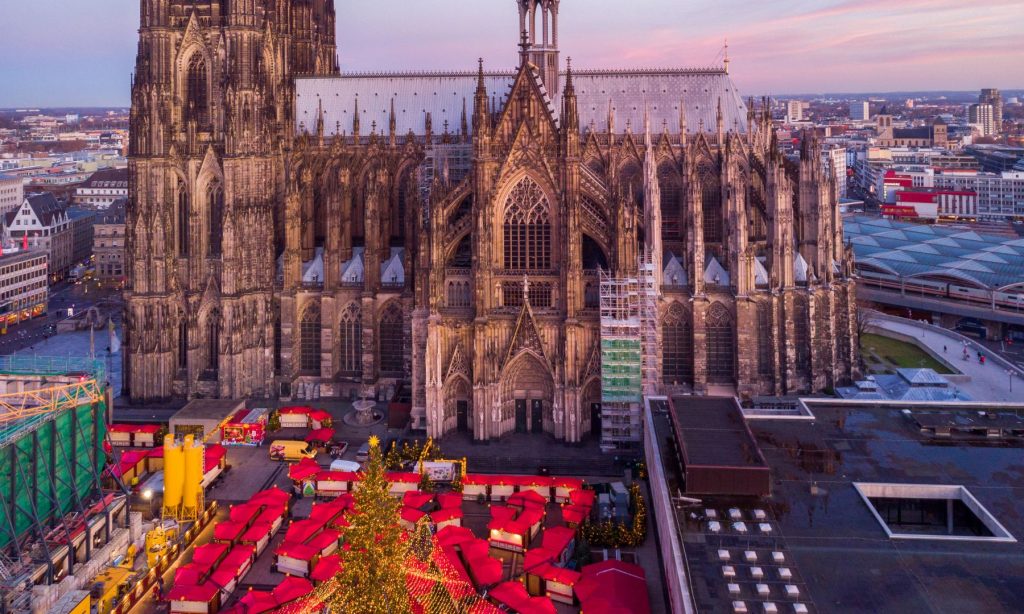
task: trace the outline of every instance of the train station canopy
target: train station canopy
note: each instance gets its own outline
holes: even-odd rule
[[[979,233],[962,227],[908,223],[866,216],[855,216],[844,219],[845,239],[852,244],[858,269],[862,271],[873,271],[898,277],[940,281],[991,291],[1008,291],[1015,294],[1021,287],[1008,289],[1016,284],[1024,284],[1024,237],[1013,238],[994,234]]]

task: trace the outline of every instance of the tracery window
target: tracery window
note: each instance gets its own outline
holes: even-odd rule
[[[670,308],[663,321],[662,330],[662,375],[664,384],[693,384],[693,334],[690,313],[676,302]]]
[[[540,188],[533,180],[526,178],[515,187],[506,202],[504,222],[504,268],[510,270],[551,270],[551,233],[549,201]]]
[[[464,308],[470,306],[470,285],[468,281],[449,281],[447,288],[447,306],[451,308]]]
[[[669,165],[665,164],[660,167],[658,173],[658,179],[661,203],[662,223],[662,235],[664,239],[678,239],[682,237],[681,220],[681,183],[679,177]]]
[[[219,182],[214,181],[208,186],[206,194],[208,211],[209,241],[209,256],[215,258],[222,256],[223,234],[224,200],[224,192]]]
[[[209,126],[209,87],[206,62],[201,52],[194,52],[188,63],[186,82],[185,113],[186,119],[195,121],[202,130]]]
[[[339,326],[339,361],[338,365],[339,373],[345,375],[358,375],[362,370],[362,316],[360,307],[355,303],[350,303],[342,314]]]
[[[727,308],[720,303],[714,303],[707,312],[706,317],[707,369],[707,380],[711,383],[731,383],[735,381],[735,337],[732,317]]]
[[[758,360],[759,374],[764,375],[771,375],[773,370],[772,359],[772,331],[770,307],[768,303],[763,302],[758,305],[757,311],[758,317]]]
[[[720,243],[723,238],[723,229],[721,191],[718,177],[708,169],[702,169],[701,176],[702,220],[704,239],[705,243]]]
[[[384,374],[394,376],[402,376],[404,372],[404,323],[401,309],[396,303],[392,302],[386,308],[380,319],[379,330],[380,371]]]
[[[189,235],[190,201],[187,188],[184,183],[180,183],[178,187],[177,198],[177,222],[178,254],[182,257],[189,257]]]
[[[218,312],[214,311],[210,313],[208,321],[208,333],[207,337],[208,345],[208,369],[213,372],[217,371],[219,367],[219,347],[220,319]]]
[[[793,341],[796,357],[796,366],[800,369],[807,369],[810,365],[810,350],[808,330],[809,311],[806,297],[798,297],[794,300],[793,307],[794,336]]]
[[[314,302],[307,306],[300,320],[300,371],[308,373],[319,374],[321,366],[321,313],[319,304]]]

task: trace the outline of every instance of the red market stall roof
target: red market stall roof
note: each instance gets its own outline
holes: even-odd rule
[[[109,432],[126,433],[143,433],[154,434],[160,431],[161,427],[160,425],[136,424],[111,424],[108,428]]]
[[[552,485],[559,488],[574,489],[582,489],[584,484],[584,480],[579,478],[561,477],[552,477],[553,484]]]
[[[330,501],[332,502],[313,504],[310,514],[309,519],[314,521],[323,523],[325,525],[329,523],[345,512],[348,506],[340,502]]]
[[[500,475],[468,474],[464,477],[463,484],[472,485],[494,485],[517,486],[545,486],[549,487],[554,485],[554,479],[546,476],[508,475],[498,474]]]
[[[525,555],[524,560],[524,572],[530,574],[538,575],[538,570],[542,569],[546,566],[555,558],[556,554],[547,548],[541,547],[528,550]]]
[[[289,406],[278,409],[281,414],[302,414],[309,415],[314,409],[308,406]]]
[[[508,500],[508,505],[515,507],[538,507],[543,509],[549,501],[546,498],[533,490],[527,490],[514,493]]]
[[[258,492],[249,499],[249,503],[256,503],[268,505],[279,504],[287,505],[291,499],[291,495],[287,492],[276,487]]]
[[[434,500],[434,495],[416,490],[412,491],[406,491],[403,495],[403,505],[413,508],[421,508],[430,503]]]
[[[468,609],[468,614],[502,614],[502,610],[487,601],[479,601]]]
[[[520,582],[509,581],[496,586],[489,591],[488,596],[493,599],[507,606],[520,614],[555,614],[556,610],[550,599],[543,597],[531,597]]]
[[[225,556],[230,547],[228,544],[216,543],[209,543],[195,548],[193,552],[192,563],[207,568],[217,565]]]
[[[272,524],[268,522],[264,522],[256,521],[241,537],[241,541],[244,543],[254,543],[258,542],[271,533],[272,529]]]
[[[505,506],[494,505],[489,508],[491,517],[493,520],[500,521],[510,520],[516,518],[517,511]]]
[[[577,490],[570,493],[570,502],[574,505],[593,506],[596,495],[596,491],[583,489]]]
[[[442,509],[461,508],[463,502],[463,498],[461,494],[456,492],[450,492],[437,495],[437,501]]]
[[[474,534],[469,528],[451,525],[443,528],[437,532],[436,537],[439,544],[443,546],[460,544],[460,543],[476,539]]]
[[[190,585],[184,585],[176,584],[167,595],[167,599],[173,601],[180,601],[208,603],[214,599],[220,589],[211,583],[205,583],[198,586]]]
[[[579,572],[547,563],[528,572],[539,577],[547,581],[552,581],[569,586],[575,586],[581,576]]]
[[[527,509],[515,519],[520,523],[528,527],[542,522],[544,515],[544,511],[537,509]]]
[[[309,577],[313,582],[324,582],[330,580],[341,571],[341,564],[340,555],[336,554],[332,554],[321,558],[314,567]]]
[[[189,563],[180,567],[175,570],[173,583],[176,585],[187,586],[191,586],[198,585],[203,578],[210,570],[210,566],[205,566],[195,563]]]
[[[331,428],[321,428],[312,431],[306,436],[305,441],[310,442],[329,442],[335,433],[335,429]]]
[[[272,524],[285,515],[287,509],[283,506],[266,506],[256,520],[256,524],[264,522]]]
[[[408,506],[401,508],[400,516],[402,520],[415,524],[426,515],[426,512],[415,508],[407,507]]]
[[[261,505],[250,503],[244,503],[230,507],[229,517],[232,522],[247,524],[261,512]]]
[[[229,569],[236,573],[255,555],[255,548],[251,545],[239,545],[232,548],[230,552],[224,558],[220,565],[220,569]]]
[[[389,482],[394,483],[419,483],[421,478],[420,474],[413,472],[387,472],[386,477]]]
[[[311,419],[318,422],[322,422],[326,420],[331,420],[332,418],[331,414],[324,410],[320,409],[316,409],[309,412],[308,414]]]
[[[323,529],[325,523],[312,520],[300,520],[291,523],[286,532],[284,542],[289,543],[304,543],[308,541],[317,533]]]
[[[289,478],[294,481],[300,481],[305,480],[314,476],[323,469],[313,458],[303,458],[298,462],[290,466],[288,470]]]
[[[463,510],[459,509],[450,508],[448,509],[442,509],[430,513],[431,520],[436,524],[458,518],[464,518]]]
[[[214,539],[219,542],[235,543],[246,531],[247,527],[245,524],[231,521],[222,521],[214,526]]]
[[[543,547],[556,553],[556,555],[562,553],[568,547],[575,537],[576,531],[567,527],[556,526],[545,529],[542,538],[542,543]]]
[[[504,576],[502,562],[489,556],[490,547],[487,541],[477,539],[472,541],[461,544],[460,548],[467,567],[477,587],[484,587],[496,584],[502,580]]]
[[[588,614],[648,614],[650,610],[646,580],[644,569],[636,565],[614,560],[609,560],[583,567],[581,576],[574,588],[575,593],[580,601],[582,610]]]
[[[278,605],[273,596],[269,592],[250,590],[239,600],[238,604],[228,610],[222,611],[222,614],[260,614],[273,611]]]
[[[569,524],[579,524],[589,517],[591,510],[591,506],[569,505],[561,508],[563,522]]]
[[[278,606],[282,606],[307,596],[314,591],[314,586],[309,580],[302,578],[290,576],[273,589],[272,594]]]

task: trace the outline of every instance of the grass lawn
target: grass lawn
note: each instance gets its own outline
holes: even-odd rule
[[[930,368],[941,374],[953,374],[954,372],[913,344],[875,334],[864,334],[861,338],[861,349],[864,356],[869,356],[873,353],[894,367],[905,368]]]

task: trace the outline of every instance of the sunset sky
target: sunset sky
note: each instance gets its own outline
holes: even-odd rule
[[[728,37],[734,80],[745,94],[976,89],[989,86],[1007,89],[1024,87],[1023,0],[796,0],[765,2],[741,0],[561,0],[560,41],[563,57],[572,56],[576,67],[591,68],[702,66],[720,62],[723,40]],[[138,23],[138,0],[0,0],[0,106],[127,105]],[[491,68],[511,68],[515,64],[518,21],[514,0],[337,0],[339,56],[343,70],[472,69],[480,55]]]

